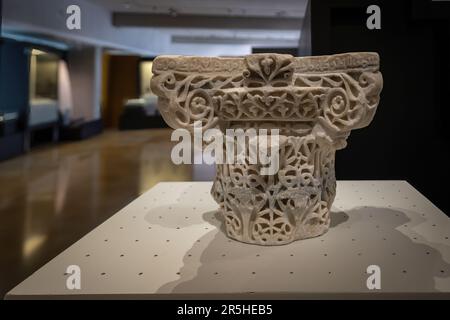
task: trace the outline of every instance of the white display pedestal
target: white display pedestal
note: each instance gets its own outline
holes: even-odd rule
[[[339,181],[333,209],[331,227],[328,233],[316,238],[297,241],[288,245],[268,247],[241,243],[227,238],[221,229],[222,219],[216,212],[217,205],[209,194],[211,182],[160,183],[134,201],[52,260],[7,294],[6,299],[43,298],[349,298],[408,298],[413,297],[450,298],[450,219],[405,181]],[[381,290],[368,290],[366,283],[369,276],[365,271],[369,265],[378,265],[381,271]],[[75,264],[81,268],[81,289],[68,290],[66,268]]]

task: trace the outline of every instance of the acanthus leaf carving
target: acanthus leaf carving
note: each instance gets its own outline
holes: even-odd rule
[[[157,57],[153,65],[154,76],[151,85],[153,92],[159,96],[159,109],[165,120],[171,127],[192,129],[195,121],[201,121],[203,129],[213,128],[274,128],[279,130],[283,142],[280,149],[280,168],[276,174],[265,176],[260,175],[261,164],[253,164],[246,161],[236,164],[218,164],[211,194],[220,206],[228,236],[240,241],[264,245],[277,245],[320,235],[327,231],[330,223],[330,210],[336,193],[335,152],[345,147],[347,138],[351,131],[369,125],[376,111],[382,88],[382,77],[379,71],[379,56],[375,53],[348,53],[339,55],[295,58],[289,55],[271,54],[257,54],[239,58],[208,58],[173,56]]]

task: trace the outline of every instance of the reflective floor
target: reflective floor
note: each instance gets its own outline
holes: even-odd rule
[[[160,181],[196,181],[213,180],[214,168],[206,165],[174,165],[170,158],[171,148],[176,143],[170,141],[170,129],[154,129],[135,131],[108,131],[97,137],[84,141],[58,144],[38,148],[26,155],[6,161],[0,162],[0,296],[3,297],[5,293],[55,256],[137,197]]]

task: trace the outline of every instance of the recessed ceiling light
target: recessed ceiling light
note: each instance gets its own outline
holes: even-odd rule
[[[31,53],[33,54],[31,55],[42,55],[47,54],[47,52],[37,49],[35,49],[33,48]]]

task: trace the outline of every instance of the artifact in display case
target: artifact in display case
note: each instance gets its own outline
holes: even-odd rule
[[[244,134],[244,146],[240,145],[238,138],[228,149],[228,136],[223,140],[221,146],[228,159],[236,160],[217,164],[216,176],[211,193],[219,205],[229,237],[243,242],[262,245],[281,245],[297,240],[319,236],[328,230],[330,223],[330,210],[336,194],[335,161],[335,151],[346,147],[346,140],[352,130],[367,126],[373,118],[377,108],[383,81],[379,68],[379,57],[377,53],[365,53],[361,52],[325,56],[297,57],[281,54],[254,54],[243,57],[227,58],[180,56],[160,56],[153,61],[152,91],[159,96],[158,107],[167,124],[176,129],[183,128],[193,133],[197,130],[215,129],[224,133],[229,129],[241,130]],[[276,152],[276,170],[269,170],[268,162],[259,157],[262,148],[272,155]],[[255,139],[260,150],[253,149]],[[258,161],[252,161],[255,154]]]

